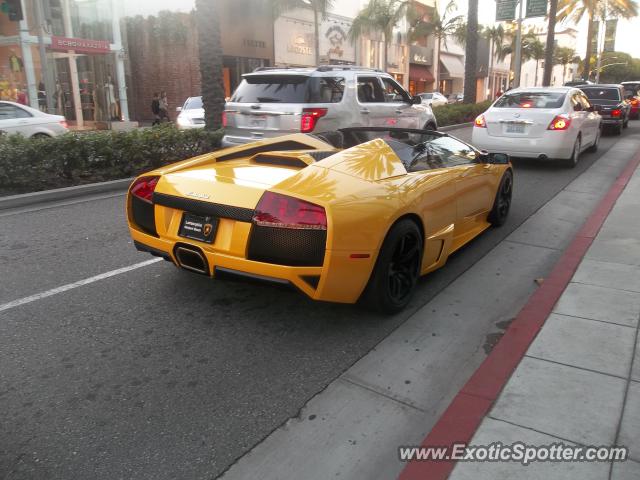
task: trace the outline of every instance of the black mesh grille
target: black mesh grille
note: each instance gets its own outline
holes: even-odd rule
[[[155,220],[154,205],[143,200],[133,195],[131,197],[132,214],[134,223],[146,232],[154,236],[158,236],[156,231]]]
[[[254,213],[253,209],[232,206],[207,202],[191,199],[158,193],[154,193],[153,198],[153,202],[160,205],[185,211],[205,216],[209,215],[221,218],[226,218],[246,222],[251,222]]]
[[[217,162],[252,156],[259,153],[274,151],[304,150],[310,148],[309,145],[294,141],[288,140],[287,141],[275,142],[270,144],[262,145],[255,147],[242,149],[238,151],[220,156],[216,158]]]
[[[280,156],[272,155],[258,155],[253,158],[253,162],[261,164],[265,164],[285,166],[300,168],[304,168],[308,165],[305,162],[297,158],[291,157]]]
[[[316,162],[328,157],[337,153],[336,151],[313,151],[309,152],[305,152],[313,158]]]
[[[253,225],[250,238],[248,252],[248,258],[252,260],[288,266],[323,266],[326,244],[326,230],[285,229]]]

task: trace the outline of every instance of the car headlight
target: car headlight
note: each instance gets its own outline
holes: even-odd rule
[[[180,114],[177,118],[177,124],[181,126],[189,126],[193,124],[193,122],[191,118],[184,116],[180,116]]]

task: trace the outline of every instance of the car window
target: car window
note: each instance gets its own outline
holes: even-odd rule
[[[380,83],[377,77],[358,77],[358,85],[357,89],[359,102],[364,103],[381,103],[385,102],[384,94]]]
[[[184,109],[186,110],[195,109],[199,109],[203,108],[202,97],[191,97],[185,102]]]
[[[469,146],[451,137],[438,137],[424,144],[423,152],[415,157],[413,162],[409,167],[409,171],[418,171],[442,168],[446,168],[475,163],[477,158],[476,152]]]
[[[560,92],[552,92],[536,91],[534,92],[523,92],[505,93],[496,101],[493,107],[498,108],[547,108],[551,109],[560,108],[564,103],[567,94]]]
[[[344,89],[344,78],[338,77],[310,77],[306,75],[250,75],[245,77],[232,96],[231,102],[242,103],[334,103],[342,100]]]
[[[434,98],[434,95],[430,93],[423,93],[425,94],[420,94],[420,97],[424,99],[430,99]]]
[[[6,104],[0,103],[0,120],[12,119],[23,118],[28,118],[32,116],[29,112],[19,107],[10,104]]]
[[[590,100],[605,100],[620,101],[620,91],[616,88],[582,88],[583,91]]]
[[[409,98],[405,91],[394,81],[392,79],[383,77],[382,80],[384,89],[384,93],[386,102],[409,102]]]

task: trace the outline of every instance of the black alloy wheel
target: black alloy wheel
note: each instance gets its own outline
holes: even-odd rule
[[[505,223],[509,213],[512,199],[513,189],[513,175],[511,170],[507,170],[502,178],[494,201],[494,205],[488,217],[488,221],[494,226],[498,227],[503,225]]]

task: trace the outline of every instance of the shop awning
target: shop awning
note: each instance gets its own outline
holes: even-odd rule
[[[409,79],[418,82],[422,82],[431,83],[435,80],[433,75],[429,68],[425,66],[416,64],[410,64],[409,73]]]
[[[440,65],[443,70],[444,75],[442,75],[443,77],[456,78],[464,78],[464,65],[461,58],[457,56],[444,53],[441,53],[440,58]]]

